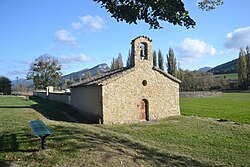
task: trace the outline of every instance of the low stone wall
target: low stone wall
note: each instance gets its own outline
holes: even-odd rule
[[[34,94],[32,95],[36,96],[46,99],[47,99],[59,102],[65,103],[70,105],[71,103],[71,93],[69,92],[50,92],[47,96],[45,91],[36,91],[32,93]]]
[[[193,91],[191,92],[180,92],[180,97],[184,98],[191,97],[206,97],[215,96],[219,96],[223,93],[222,92],[214,91]]]
[[[71,103],[71,93],[68,92],[64,93],[66,92],[61,93],[63,92],[52,92],[54,93],[49,93],[48,99],[55,101],[56,101],[68,104],[70,105]]]
[[[33,96],[37,96],[45,99],[47,98],[46,92],[44,91],[34,91],[33,94]]]

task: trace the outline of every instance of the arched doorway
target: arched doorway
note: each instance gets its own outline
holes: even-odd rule
[[[148,112],[149,108],[148,100],[144,99],[142,99],[140,103],[140,121],[148,121],[149,119],[149,110]]]

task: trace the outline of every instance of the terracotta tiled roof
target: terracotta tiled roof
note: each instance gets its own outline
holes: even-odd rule
[[[114,80],[119,78],[128,73],[135,70],[135,68],[121,68],[119,69],[107,72],[99,76],[95,76],[88,79],[86,79],[80,82],[75,83],[71,85],[71,88],[76,87],[86,86],[93,85],[103,85],[107,84],[110,80]],[[152,68],[152,69],[160,73],[166,77],[178,83],[181,83],[181,81],[175,77],[155,67]]]
[[[119,78],[125,74],[130,73],[128,72],[134,71],[134,68],[119,68],[121,69],[114,70],[104,73],[101,75],[92,77],[88,79],[86,79],[82,81],[71,85],[71,89],[73,87],[78,87],[90,85],[104,85],[110,80]]]

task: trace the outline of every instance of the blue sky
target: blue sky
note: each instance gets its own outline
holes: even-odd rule
[[[62,74],[66,74],[86,68],[90,68],[100,63],[106,63],[110,65],[111,59],[121,53],[125,62],[126,61],[131,40],[141,35],[145,35],[149,37],[153,40],[153,49],[157,51],[160,49],[166,58],[169,47],[173,48],[176,58],[182,68],[192,70],[207,66],[213,67],[222,63],[229,61],[238,57],[239,48],[243,47],[250,46],[250,19],[249,14],[250,0],[224,0],[224,5],[218,7],[214,10],[209,12],[201,11],[197,6],[197,0],[184,0],[185,6],[189,11],[191,16],[196,22],[196,28],[187,30],[185,27],[174,26],[166,22],[162,22],[163,29],[157,30],[149,29],[149,26],[143,22],[140,22],[136,25],[130,25],[123,22],[116,22],[105,9],[91,0],[0,0],[0,18],[1,22],[0,31],[0,76],[6,76],[12,80],[17,77],[21,78],[25,78],[31,62],[41,55],[47,53],[58,58],[59,61],[62,65]]]

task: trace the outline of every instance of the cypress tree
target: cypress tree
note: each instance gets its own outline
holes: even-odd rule
[[[174,52],[172,48],[169,48],[169,53],[167,55],[167,69],[168,73],[174,76],[177,76],[177,70],[176,63],[176,59],[174,55]]]
[[[157,67],[157,55],[156,51],[153,51],[153,66],[156,67]]]
[[[164,59],[160,50],[158,52],[158,65],[159,69],[163,70],[164,72]]]
[[[250,84],[250,50],[248,46],[246,48],[246,64],[247,78],[247,85],[249,88]]]
[[[115,63],[117,63],[115,58],[113,58],[111,64],[111,70],[113,70],[117,69],[117,64]]]
[[[119,53],[117,59],[118,68],[122,68],[124,65],[123,66],[123,61],[121,53]]]
[[[129,67],[133,67],[134,65],[133,59],[132,56],[130,49],[128,52],[128,57],[126,62],[126,66]]]
[[[119,53],[117,58],[113,58],[111,64],[111,70],[113,70],[118,69],[123,67],[123,62],[121,53]]]
[[[241,87],[241,88],[245,88],[246,84],[245,86],[247,79],[247,65],[246,56],[246,52],[241,48],[239,53],[239,57],[237,63],[237,68],[238,76]]]

